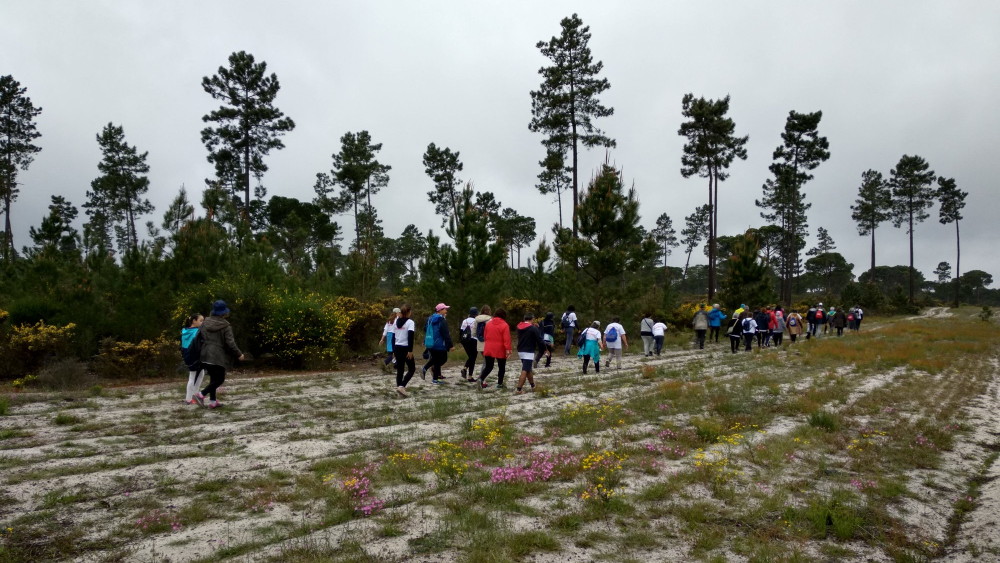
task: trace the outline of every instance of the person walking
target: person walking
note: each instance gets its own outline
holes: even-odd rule
[[[712,310],[708,312],[709,326],[709,340],[714,339],[717,344],[719,340],[722,323],[727,317],[721,310],[719,304],[713,304]]]
[[[476,340],[477,351],[479,355],[483,355],[485,344],[485,329],[486,325],[492,317],[492,309],[488,304],[484,304],[480,309],[478,314],[475,318],[475,322],[473,326],[473,335]],[[476,382],[477,379],[473,372],[469,372],[466,376]]]
[[[561,327],[564,331],[566,335],[565,355],[569,355],[570,353],[576,327],[577,319],[574,305],[569,305],[561,318]]]
[[[609,360],[605,364],[610,365],[611,360],[616,360],[616,369],[621,370],[623,350],[628,347],[627,336],[624,328],[620,323],[620,317],[614,316],[611,323],[608,324],[604,331],[604,339],[609,356]]]
[[[478,380],[481,388],[487,388],[485,380],[492,371],[496,362],[498,369],[498,378],[497,389],[503,389],[506,361],[512,350],[511,335],[510,327],[506,320],[507,313],[503,308],[499,308],[496,313],[484,327],[484,366]]]
[[[843,336],[844,330],[847,324],[847,316],[843,310],[844,309],[836,309],[831,306],[832,315],[830,320],[831,330],[836,328],[836,335],[839,337]]]
[[[395,361],[395,357],[393,351],[394,338],[392,337],[395,322],[400,312],[400,308],[394,308],[391,315],[384,326],[382,336],[379,342],[379,346],[385,344],[387,354],[383,362],[384,367]]]
[[[583,374],[587,374],[588,364],[593,359],[596,374],[599,373],[600,363],[600,352],[604,347],[603,336],[600,330],[600,321],[593,321],[592,325],[582,331],[580,340],[583,345],[579,347],[578,356],[583,358]]]
[[[542,356],[546,356],[546,362],[544,367],[549,367],[551,363],[552,355],[554,348],[555,329],[554,316],[554,312],[547,312],[539,327],[542,333],[543,341],[543,347],[538,352],[535,358],[535,367],[537,368]]]
[[[784,312],[782,307],[778,305],[773,312],[774,318],[774,328],[772,331],[772,341],[776,347],[780,347],[782,343],[784,334],[786,329],[786,321],[784,317]]]
[[[410,317],[412,307],[408,304],[403,304],[394,324],[392,336],[394,344],[393,351],[395,357],[396,375],[396,392],[403,397],[408,397],[406,387],[415,372],[416,367],[413,352],[415,337],[415,323]]]
[[[803,320],[801,315],[797,312],[793,310],[788,315],[785,323],[791,342],[795,343],[798,336],[802,334],[803,330]]]
[[[477,345],[478,341],[475,337],[475,319],[478,315],[478,310],[475,306],[469,309],[468,317],[464,319],[460,326],[460,335],[461,343],[467,355],[467,359],[461,373],[463,380],[471,382],[476,380],[473,374],[478,353]]]
[[[541,351],[544,347],[543,334],[538,325],[534,323],[534,314],[529,312],[524,315],[522,322],[517,325],[518,337],[517,349],[519,358],[521,362],[521,370],[516,389],[515,394],[522,395],[525,381],[530,384],[530,391],[534,390],[535,385],[533,377],[533,371],[536,360],[536,352]]]
[[[698,309],[693,318],[692,323],[696,335],[696,339],[699,349],[704,349],[704,347],[706,336],[709,326],[709,315],[705,304],[699,304]]]
[[[807,311],[805,319],[807,324],[806,329],[806,340],[808,340],[815,334],[816,330],[816,319],[817,307],[812,305]]]
[[[181,348],[182,358],[189,371],[189,375],[184,403],[189,405],[198,404],[194,399],[194,395],[202,385],[205,373],[200,360],[200,354],[203,340],[198,339],[199,330],[204,321],[204,317],[197,313],[187,318],[181,332]]]
[[[449,327],[446,319],[450,306],[440,302],[435,308],[435,313],[428,318],[425,329],[425,345],[430,354],[430,362],[422,368],[422,378],[426,380],[426,371],[432,371],[432,384],[444,384],[441,368],[448,361],[448,353],[454,349]]]
[[[768,328],[770,317],[767,311],[766,307],[762,307],[753,314],[753,319],[755,323],[755,335],[758,349],[769,346],[769,342],[765,341],[765,338],[768,334]]]
[[[742,332],[745,345],[745,351],[752,351],[752,345],[757,329],[757,323],[753,315],[747,314],[742,321]]]
[[[665,333],[668,329],[667,325],[661,320],[657,320],[653,325],[652,331],[654,342],[654,347],[656,356],[659,356],[663,347]]]
[[[644,356],[648,357],[653,355],[654,347],[653,329],[654,321],[651,314],[646,312],[640,322],[640,336],[643,342]]]
[[[227,318],[231,312],[224,300],[218,300],[213,303],[211,315],[205,320],[200,329],[203,333],[204,339],[201,350],[200,360],[210,379],[209,385],[192,397],[201,405],[211,408],[218,408],[224,406],[217,399],[217,389],[224,383],[227,369],[231,364],[234,357],[239,361],[244,360],[244,355],[237,346],[231,326]],[[207,397],[209,402],[205,403]]]
[[[733,354],[737,353],[742,337],[742,322],[746,315],[745,311],[735,315],[735,314],[727,329],[727,334],[730,338],[731,350]]]
[[[863,309],[859,306],[855,306],[855,319],[854,330],[859,331],[864,315]]]

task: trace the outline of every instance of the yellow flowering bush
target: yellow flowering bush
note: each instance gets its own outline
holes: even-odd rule
[[[621,473],[624,461],[628,459],[627,455],[611,450],[594,451],[584,457],[580,464],[587,481],[586,488],[579,494],[579,498],[585,501],[607,501],[617,494],[622,484],[622,478]]]
[[[64,326],[48,325],[41,321],[33,325],[16,325],[0,332],[0,375],[8,377],[18,377],[38,370],[46,361],[67,356],[74,336],[76,325],[71,323]]]
[[[119,342],[112,338],[103,339],[99,345],[99,352],[93,363],[93,369],[100,376],[106,378],[132,380],[153,377],[164,377],[173,375],[181,361],[179,349],[179,341],[168,338],[164,333],[155,340],[145,339],[137,343]]]

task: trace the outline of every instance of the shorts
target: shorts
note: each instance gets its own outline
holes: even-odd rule
[[[522,372],[532,373],[533,371],[534,360],[532,358],[531,360],[521,359],[522,367]]]

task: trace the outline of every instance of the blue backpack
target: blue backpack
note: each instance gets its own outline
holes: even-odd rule
[[[485,340],[484,332],[485,330],[486,321],[482,322],[476,324],[476,339],[480,342],[484,342]]]
[[[608,342],[613,342],[617,341],[618,337],[618,332],[615,327],[611,327],[606,334],[605,339]]]
[[[427,349],[433,347],[435,342],[437,339],[438,328],[437,323],[437,318],[441,318],[436,314],[428,318],[425,330],[425,336],[424,345]]]

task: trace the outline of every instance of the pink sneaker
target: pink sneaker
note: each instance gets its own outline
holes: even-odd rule
[[[223,404],[218,402],[219,401],[215,401],[208,404],[207,407],[212,409],[219,408],[224,406]]]
[[[204,401],[205,397],[200,392],[193,395],[193,401],[200,405],[204,407],[205,405]]]

